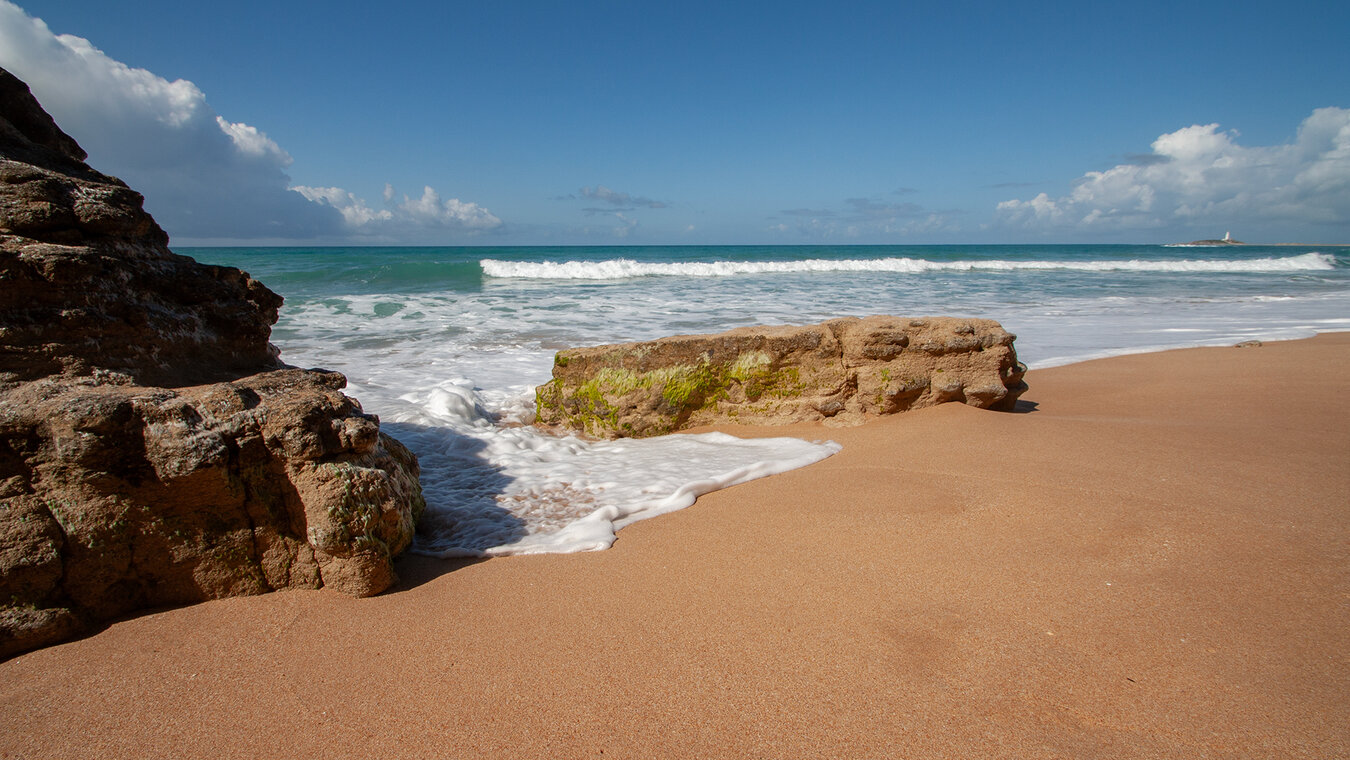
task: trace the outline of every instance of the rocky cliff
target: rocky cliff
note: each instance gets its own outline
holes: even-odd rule
[[[282,299],[238,269],[204,265],[168,250],[168,237],[142,208],[142,197],[115,178],[98,173],[83,163],[85,152],[56,126],[20,81],[4,71],[0,77],[0,290],[0,380],[25,380],[52,374],[121,373],[140,383],[169,386],[231,378],[281,365],[268,341]]]
[[[839,425],[857,424],[868,418],[955,400],[983,408],[1010,409],[1026,387],[1022,380],[1025,369],[1016,359],[1012,335],[990,320],[943,318],[908,319],[877,316],[839,319],[816,325],[742,328],[715,335],[676,336],[648,342],[563,350],[556,355],[552,381],[537,388],[537,424],[603,437],[647,437],[698,425],[742,422],[769,425],[816,420]]]
[[[346,380],[337,373],[287,368],[268,341],[282,299],[238,269],[204,265],[169,251],[167,236],[143,209],[141,195],[84,164],[85,154],[44,112],[22,82],[0,69],[0,657],[66,638],[101,620],[137,609],[280,589],[328,586],[356,595],[376,594],[393,582],[392,558],[409,544],[422,503],[416,459],[405,447],[379,431],[378,420],[340,392]]]

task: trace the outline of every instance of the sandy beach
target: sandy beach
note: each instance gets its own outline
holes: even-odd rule
[[[1252,347],[1194,349],[1121,357],[1032,372],[1018,414],[947,404],[843,430],[811,426],[728,430],[739,435],[789,435],[842,442],[843,452],[814,466],[704,496],[692,508],[625,528],[610,551],[449,563],[410,556],[400,562],[401,585],[378,597],[357,600],[327,592],[284,592],[141,615],[86,638],[0,662],[0,757],[876,757],[1329,758],[1350,756],[1350,333]]]

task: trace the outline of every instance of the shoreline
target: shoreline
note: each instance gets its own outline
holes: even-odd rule
[[[1296,337],[1279,337],[1269,338],[1257,336],[1237,342],[1229,340],[1203,344],[1185,343],[1158,345],[1121,349],[1078,358],[1069,358],[1055,357],[1032,364],[1027,365],[1029,370],[1043,370],[1074,366],[1086,362],[1098,361],[1133,356],[1155,354],[1196,349],[1242,348],[1254,343],[1261,345],[1310,340],[1322,335],[1328,335],[1350,333],[1350,326],[1340,328],[1321,328]]]
[[[604,552],[451,562],[404,556],[397,561],[402,583],[381,596],[355,600],[319,590],[237,598],[134,617],[84,639],[18,656],[0,665],[0,756],[254,756],[286,746],[294,756],[707,756],[1330,757],[1350,753],[1350,596],[1349,435],[1350,332],[1246,348],[1191,348],[1123,355],[1031,370],[1018,413],[988,412],[950,403],[842,429],[811,425],[720,429],[742,437],[791,435],[840,441],[843,451],[815,465],[705,495],[693,507],[626,527]]]

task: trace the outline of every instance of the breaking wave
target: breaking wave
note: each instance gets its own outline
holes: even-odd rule
[[[812,259],[781,261],[645,262],[624,258],[595,261],[527,262],[484,259],[479,262],[485,276],[504,279],[607,280],[654,276],[717,277],[751,274],[842,272],[876,272],[919,273],[945,271],[992,271],[1049,270],[1095,272],[1198,272],[1202,273],[1323,271],[1335,269],[1335,258],[1328,254],[1314,252],[1282,258],[1220,259],[1054,261],[978,260],[937,261],[918,258],[837,259]]]

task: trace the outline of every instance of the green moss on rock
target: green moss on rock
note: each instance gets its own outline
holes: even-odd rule
[[[1013,337],[992,321],[943,318],[912,320],[879,316],[862,319],[846,318],[812,326],[740,328],[716,335],[678,336],[647,342],[566,350],[554,357],[554,379],[537,390],[536,420],[542,425],[565,428],[597,436],[651,436],[692,426],[736,419],[771,424],[828,419],[833,424],[856,424],[867,417],[957,399],[980,407],[995,402],[1005,405],[1025,388],[1011,345]],[[932,386],[953,384],[990,391],[965,397],[929,390]],[[997,352],[978,350],[998,346]]]
[[[603,367],[582,382],[571,385],[565,372],[536,390],[536,419],[545,424],[557,424],[598,436],[642,436],[663,434],[680,428],[693,413],[734,397],[754,400],[777,390],[802,387],[797,367],[775,369],[770,356],[762,350],[740,353],[732,361],[714,362],[704,355],[698,363],[684,363],[642,371],[615,366]],[[640,428],[624,417],[626,412],[643,403],[641,399],[658,399],[658,420]],[[555,367],[565,368],[568,361],[555,359]]]

